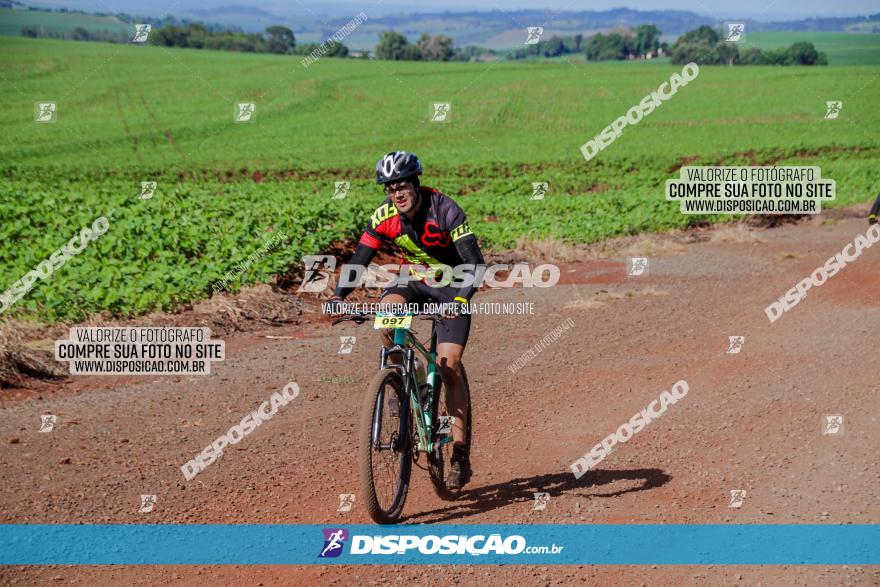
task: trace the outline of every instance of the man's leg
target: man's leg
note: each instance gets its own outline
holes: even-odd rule
[[[438,361],[443,383],[446,389],[446,404],[449,414],[455,418],[452,429],[453,444],[450,468],[446,481],[448,487],[455,489],[459,489],[469,482],[471,475],[467,429],[468,406],[470,401],[469,390],[465,384],[461,369],[461,357],[464,349],[463,345],[446,342],[437,345]]]
[[[464,379],[461,373],[461,359],[464,349],[462,345],[447,342],[437,344],[437,362],[439,366],[443,384],[446,388],[446,402],[449,414],[455,418],[452,430],[454,445],[467,445],[466,430],[467,408],[469,401],[468,390],[464,383]]]

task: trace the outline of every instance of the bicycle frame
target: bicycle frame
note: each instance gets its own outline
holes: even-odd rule
[[[431,453],[436,445],[431,437],[436,416],[433,412],[434,394],[438,391],[436,383],[439,376],[436,363],[436,333],[432,324],[432,333],[428,349],[418,341],[409,329],[401,328],[393,330],[393,347],[380,349],[380,369],[392,368],[400,372],[404,382],[404,401],[406,405],[401,406],[401,415],[399,437],[409,440],[409,417],[415,418],[418,440],[417,451]],[[427,405],[423,405],[414,367],[414,359],[417,350],[426,360],[426,381],[429,388],[429,392],[425,401]],[[378,446],[380,431],[381,415],[373,421],[372,440],[374,446]],[[396,351],[404,356],[403,365],[387,362],[388,356]]]

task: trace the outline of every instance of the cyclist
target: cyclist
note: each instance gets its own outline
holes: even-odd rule
[[[450,468],[446,482],[450,488],[462,488],[472,475],[466,433],[467,409],[470,399],[460,368],[462,355],[469,335],[471,318],[464,312],[479,283],[464,287],[449,285],[438,287],[429,286],[424,280],[429,276],[438,278],[437,267],[443,265],[454,267],[462,264],[473,265],[475,277],[480,279],[485,268],[485,262],[476,239],[469,227],[464,212],[456,202],[436,189],[420,185],[421,165],[417,155],[404,151],[392,151],[378,161],[376,167],[376,182],[383,185],[387,197],[371,218],[348,265],[362,268],[368,265],[384,240],[392,240],[400,247],[405,262],[419,266],[412,268],[413,274],[423,280],[390,285],[383,293],[381,303],[393,304],[432,302],[448,304],[449,312],[435,324],[437,335],[437,360],[443,382],[447,390],[447,406],[454,419],[452,430],[453,448]],[[336,288],[330,302],[330,312],[339,313],[342,300],[355,288],[341,286]],[[392,330],[380,330],[383,345],[388,349],[393,343]]]
[[[877,217],[878,213],[880,213],[880,193],[878,196],[869,212],[868,220],[870,224],[875,224],[878,222]]]

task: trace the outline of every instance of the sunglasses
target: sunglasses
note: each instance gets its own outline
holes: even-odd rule
[[[413,184],[406,182],[394,185],[389,185],[391,184],[385,186],[385,193],[389,195],[393,195],[398,193],[402,193],[414,191]]]

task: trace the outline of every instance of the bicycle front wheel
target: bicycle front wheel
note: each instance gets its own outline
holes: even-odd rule
[[[393,369],[385,369],[376,374],[369,387],[363,404],[359,439],[361,491],[371,520],[381,524],[392,524],[398,522],[401,517],[409,485],[412,465],[411,420],[405,413],[404,383],[399,372]],[[404,421],[409,423],[404,431]]]

